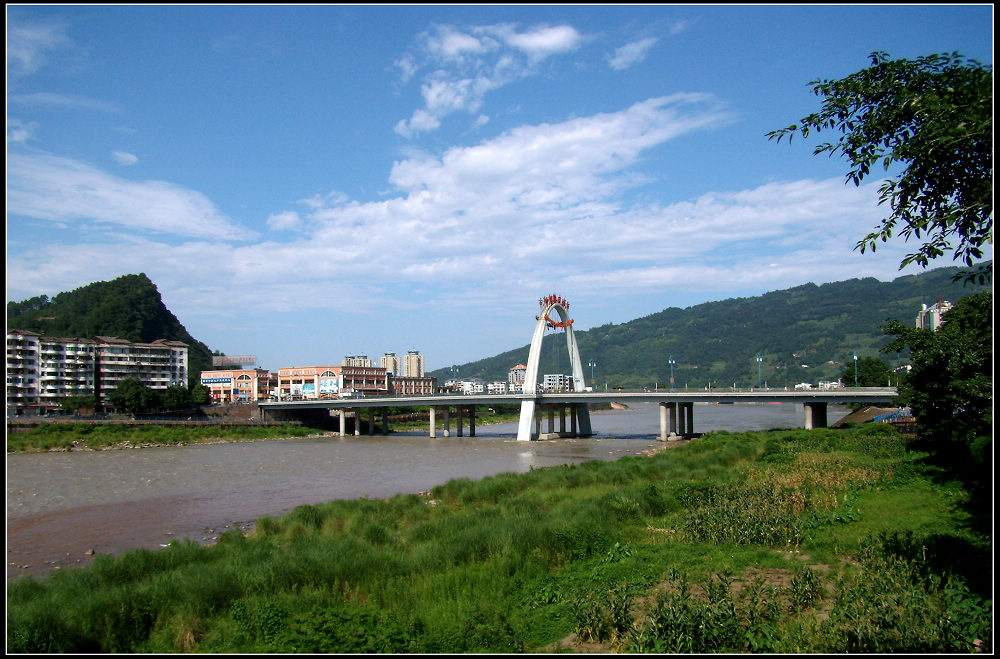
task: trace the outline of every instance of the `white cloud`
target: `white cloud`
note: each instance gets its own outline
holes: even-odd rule
[[[35,132],[38,127],[37,122],[23,122],[17,119],[8,117],[6,124],[7,143],[23,143],[34,137]]]
[[[34,106],[51,106],[76,109],[81,109],[115,113],[120,112],[121,108],[116,103],[72,95],[40,92],[36,93],[10,95],[11,102],[23,105]]]
[[[66,26],[60,22],[55,22],[28,24],[20,24],[8,22],[7,28],[6,53],[7,71],[9,76],[19,76],[32,74],[47,64],[52,53],[72,45],[66,34]]]
[[[8,154],[7,169],[7,213],[15,215],[56,222],[94,221],[136,230],[161,232],[178,235],[233,240],[250,239],[254,234],[230,222],[203,194],[161,181],[132,181],[116,177],[79,161],[47,154]]]
[[[131,153],[119,150],[112,151],[112,157],[118,164],[128,166],[134,165],[139,161],[138,157]]]
[[[649,37],[625,45],[616,49],[614,55],[608,58],[610,67],[617,70],[622,70],[631,66],[644,60],[650,49],[659,41],[655,38]]]
[[[520,33],[505,27],[498,30],[498,32],[508,44],[528,54],[536,61],[554,54],[568,52],[576,49],[582,41],[582,37],[573,27],[565,25],[550,27],[542,27]]]
[[[285,230],[298,228],[302,222],[301,218],[298,213],[291,211],[287,211],[273,214],[267,218],[266,222],[268,227],[274,230]]]
[[[415,110],[409,119],[400,120],[394,128],[397,133],[408,138],[438,129],[444,117],[455,112],[477,113],[489,92],[534,74],[538,63],[548,57],[576,49],[584,39],[572,26],[539,27],[524,31],[511,24],[498,24],[464,29],[449,25],[436,25],[433,30],[419,35],[418,53],[408,53],[395,62],[405,83],[414,78],[426,67],[430,70],[423,75],[421,87],[423,106]]]
[[[440,155],[418,154],[394,164],[390,179],[397,195],[378,202],[357,202],[337,190],[303,199],[298,210],[277,211],[266,220],[271,230],[294,230],[290,240],[233,244],[244,237],[199,194],[156,182],[130,183],[66,159],[17,156],[10,162],[8,200],[12,213],[68,222],[81,217],[116,225],[128,233],[105,235],[105,244],[45,245],[9,256],[7,270],[11,300],[64,290],[126,272],[146,272],[166,292],[172,292],[174,313],[239,314],[251,307],[256,315],[319,308],[353,312],[411,308],[418,288],[422,307],[446,307],[460,302],[488,306],[489,300],[531,298],[543,287],[580,299],[660,295],[665,291],[731,291],[734,282],[749,289],[772,290],[811,280],[828,281],[857,276],[859,272],[892,278],[903,248],[892,244],[860,259],[852,246],[881,217],[874,186],[844,186],[842,179],[781,181],[742,190],[722,190],[667,204],[626,202],[624,192],[645,179],[639,170],[643,151],[669,143],[673,138],[726,124],[728,115],[713,98],[700,95],[680,95],[643,101],[623,110],[551,124],[524,126],[473,146],[452,148]],[[194,239],[174,246],[142,232],[157,223]],[[190,272],[206,272],[194,284]],[[830,253],[845,255],[831,265]]]

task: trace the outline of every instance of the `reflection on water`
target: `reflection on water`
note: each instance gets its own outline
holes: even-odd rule
[[[263,515],[283,514],[296,506],[346,498],[375,498],[426,491],[453,478],[479,478],[505,472],[522,473],[534,468],[635,455],[662,445],[658,440],[659,413],[657,404],[639,404],[628,410],[592,412],[593,438],[516,442],[517,423],[476,426],[477,437],[428,438],[425,433],[394,433],[388,436],[336,437],[315,438],[72,453],[14,454],[7,455],[8,576],[76,560],[88,550],[113,553],[140,546],[156,547],[172,538],[206,539],[220,529],[245,524]],[[804,415],[801,405],[695,405],[695,432],[802,427]],[[831,404],[829,412],[831,423],[848,412]]]

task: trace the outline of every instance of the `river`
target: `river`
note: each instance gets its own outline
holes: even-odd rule
[[[340,499],[383,498],[402,493],[417,493],[459,477],[476,479],[504,472],[525,472],[534,468],[642,454],[666,446],[658,440],[660,411],[655,403],[642,403],[620,411],[591,412],[593,438],[516,442],[517,424],[477,425],[475,437],[428,438],[426,432],[403,432],[382,436],[339,437],[335,435],[307,438],[120,450],[8,454],[6,469],[7,495],[7,578],[85,564],[96,554],[116,554],[139,547],[155,548],[182,537],[207,544],[230,527],[248,531],[259,516],[285,514],[296,506]],[[694,432],[717,430],[740,431],[803,427],[804,415],[802,404],[695,404]],[[831,405],[828,412],[831,423],[849,412],[843,406]]]

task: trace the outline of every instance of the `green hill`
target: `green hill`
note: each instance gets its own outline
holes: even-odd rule
[[[164,305],[156,287],[144,273],[136,275],[126,275],[108,282],[95,282],[69,292],[59,293],[50,299],[44,295],[23,301],[7,303],[7,328],[35,331],[49,336],[72,337],[114,336],[136,342],[149,342],[159,339],[177,340],[189,345],[189,372],[195,382],[200,372],[211,368],[211,352],[205,344],[193,338],[175,316]]]
[[[703,388],[709,385],[749,387],[758,385],[758,353],[762,356],[761,369],[762,380],[771,387],[793,387],[796,383],[838,379],[845,368],[853,362],[853,356],[880,358],[893,368],[907,364],[907,354],[883,354],[878,351],[889,342],[880,327],[890,318],[912,326],[922,304],[932,305],[941,297],[951,302],[992,286],[952,281],[961,268],[947,267],[900,277],[888,283],[870,277],[815,286],[811,283],[754,297],[711,302],[682,309],[675,307],[621,324],[610,324],[575,332],[587,382],[591,382],[592,362],[595,388],[669,388],[671,355],[674,360],[675,387]],[[506,381],[509,368],[528,360],[529,344],[521,348],[459,366],[458,374],[464,378],[477,377],[487,381]],[[543,344],[539,373],[569,373],[570,367],[563,334],[549,332]],[[443,381],[451,377],[449,368],[427,373]],[[534,323],[526,319],[524,335],[529,336]]]

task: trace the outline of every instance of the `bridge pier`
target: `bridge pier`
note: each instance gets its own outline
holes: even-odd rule
[[[804,421],[805,429],[822,428],[827,427],[827,402],[814,402],[812,403],[804,403],[805,423]]]
[[[660,441],[668,441],[693,436],[694,432],[693,423],[693,403],[669,402],[659,402]]]

